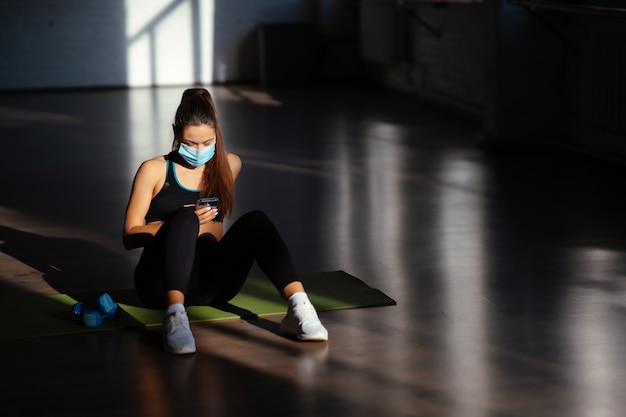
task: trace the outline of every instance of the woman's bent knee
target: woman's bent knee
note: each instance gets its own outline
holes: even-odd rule
[[[171,224],[175,224],[177,228],[182,228],[194,230],[197,235],[199,229],[199,223],[198,218],[194,211],[190,208],[180,208],[169,216],[166,220],[166,222]]]
[[[266,213],[260,210],[254,210],[244,214],[241,218],[242,221],[250,223],[257,225],[268,225],[266,224],[274,225],[270,219],[266,214]]]

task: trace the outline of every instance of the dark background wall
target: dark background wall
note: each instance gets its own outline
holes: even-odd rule
[[[486,71],[488,87],[486,91],[484,117],[487,140],[497,144],[514,144],[565,145],[579,149],[622,157],[626,155],[626,132],[624,115],[626,111],[626,74],[625,70],[626,48],[626,7],[620,11],[599,12],[590,8],[574,7],[583,4],[601,5],[603,2],[573,1],[552,1],[532,0],[539,7],[522,7],[503,0],[487,3],[488,22]],[[604,2],[613,6],[618,2]]]
[[[127,81],[126,42],[126,18],[124,0],[107,0],[105,8],[102,1],[94,0],[26,0],[22,1],[0,0],[0,89],[20,89],[126,85]]]
[[[367,69],[367,78],[406,93],[483,119],[482,143],[492,147],[544,146],[565,146],[622,159],[626,153],[626,4],[621,10],[607,11],[583,6],[619,6],[620,2],[608,0],[592,2],[584,0],[489,0],[463,3],[453,2],[362,0],[360,4],[361,21],[360,34],[361,56]]]

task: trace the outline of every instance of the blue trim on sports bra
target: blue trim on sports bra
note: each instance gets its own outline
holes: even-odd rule
[[[179,187],[187,191],[194,192],[198,192],[201,190],[197,189],[192,189],[188,188],[181,184],[181,183],[178,178],[176,170],[176,165],[173,160],[168,161],[171,163],[173,167],[173,171],[174,177]],[[166,172],[166,177],[167,175],[167,170]]]

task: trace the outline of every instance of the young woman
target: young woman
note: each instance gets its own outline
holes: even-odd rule
[[[318,341],[328,339],[328,332],[321,323],[298,277],[286,246],[273,224],[263,212],[255,211],[242,215],[225,233],[222,221],[232,213],[234,200],[234,183],[242,167],[240,157],[225,150],[215,105],[209,92],[202,88],[193,88],[184,92],[175,116],[173,150],[169,154],[145,161],[136,173],[124,222],[123,239],[126,249],[144,248],[135,272],[135,288],[140,297],[150,308],[164,308],[163,332],[164,350],[179,354],[195,352],[195,344],[185,309],[186,305],[220,305],[232,299],[241,289],[255,260],[288,303],[287,313],[281,324],[281,331],[302,340]],[[219,197],[217,207],[210,206],[196,207],[196,201],[202,197]]]

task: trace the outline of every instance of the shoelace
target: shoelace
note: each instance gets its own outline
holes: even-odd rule
[[[187,322],[184,319],[186,315],[181,312],[177,312],[172,314],[168,317],[168,334],[174,334],[181,330],[188,330]]]
[[[316,312],[312,304],[308,303],[303,303],[295,306],[294,307],[298,316],[300,317],[302,323],[313,320],[319,320],[317,316]]]

